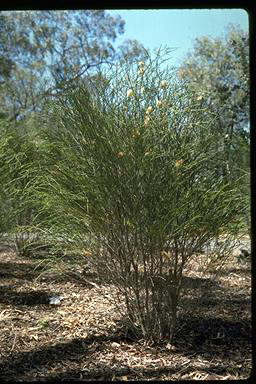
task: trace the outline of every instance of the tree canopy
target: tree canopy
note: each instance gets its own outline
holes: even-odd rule
[[[46,97],[53,97],[61,94],[68,89],[72,89],[82,77],[93,73],[95,69],[102,65],[126,58],[138,57],[143,54],[143,47],[137,40],[127,40],[115,50],[114,43],[118,35],[123,34],[125,23],[120,16],[113,17],[104,10],[82,10],[80,11],[9,11],[0,13],[0,111],[2,115],[12,119],[19,119],[28,113],[40,109],[42,104]]]
[[[194,91],[198,100],[202,100],[202,104],[207,106],[218,115],[218,126],[215,127],[224,133],[232,135],[234,131],[238,131],[243,132],[248,131],[249,114],[249,35],[237,26],[231,24],[228,29],[226,35],[222,38],[218,38],[200,37],[195,40],[194,49],[185,59],[179,70],[179,76],[186,81],[188,87]]]
[[[201,37],[196,39],[193,51],[188,54],[178,72],[179,77],[184,80],[185,87],[193,93],[195,100],[200,101],[202,106],[206,108],[209,114],[215,116],[215,120],[214,129],[216,133],[221,134],[222,140],[216,142],[216,155],[226,157],[226,169],[220,171],[220,175],[227,174],[230,178],[236,172],[240,172],[243,168],[247,174],[247,180],[246,184],[248,188],[249,152],[249,38],[248,33],[237,26],[230,24],[225,35],[217,38]]]

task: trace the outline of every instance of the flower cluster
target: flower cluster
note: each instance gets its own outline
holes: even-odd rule
[[[151,105],[146,108],[144,119],[144,126],[148,126],[151,120],[150,116],[153,112],[155,108]],[[155,107],[161,109],[159,108],[164,108],[168,105],[166,99],[156,99],[156,102]],[[140,61],[139,63],[138,61],[138,74],[142,76],[144,75],[145,71],[145,65],[144,61]],[[162,80],[160,83],[160,89],[165,90],[169,87],[169,84],[167,80]],[[127,97],[130,98],[134,96],[135,96],[134,90],[132,89],[128,89],[127,92]],[[144,94],[146,91],[146,89],[143,85],[140,89],[140,95]],[[131,137],[135,137],[139,135],[133,133]]]
[[[144,61],[140,61],[138,64],[139,67],[138,74],[143,76],[145,71],[145,69],[144,65],[145,65]]]
[[[145,108],[144,119],[144,126],[148,126],[152,120],[153,113],[157,108],[162,109],[166,108],[171,105],[165,97],[160,97],[155,100],[155,106],[150,105]],[[143,60],[138,63],[138,75],[144,76],[145,71],[145,64]],[[166,80],[162,80],[159,85],[159,89],[164,91],[168,89],[170,83]],[[132,131],[131,136],[133,138],[138,138],[141,134],[139,130],[134,128]],[[183,159],[179,159],[175,161],[175,168],[179,168],[183,165],[184,161]],[[169,252],[161,251],[161,255],[164,259],[169,260],[171,256]],[[135,91],[131,88],[127,90],[127,97],[130,98],[135,96]],[[140,95],[144,94],[150,90],[142,86],[139,91]],[[121,151],[117,153],[117,158],[122,158],[127,154]],[[152,154],[150,150],[147,149],[144,153],[144,157],[148,157]],[[200,93],[197,98],[198,101],[203,98]],[[167,115],[166,117],[162,116],[162,118],[167,120]]]
[[[153,112],[153,107],[151,106],[149,106],[146,111],[146,112],[144,113],[149,114]]]
[[[169,83],[165,80],[162,80],[160,84],[160,88],[165,89],[167,89],[169,87]]]
[[[163,99],[161,100],[157,99],[156,102],[156,106],[159,108],[163,108],[167,106],[167,100]]]
[[[148,116],[146,116],[144,120],[144,124],[145,126],[149,125],[150,121],[150,117]]]
[[[134,93],[132,89],[129,89],[127,92],[127,97],[131,97],[134,96]]]
[[[184,162],[184,160],[182,159],[178,160],[176,160],[175,164],[177,168],[181,166]]]
[[[121,151],[117,153],[117,157],[120,158],[124,157],[125,155],[125,153]]]
[[[132,133],[132,138],[135,138],[140,136],[140,131],[138,129],[134,129]]]

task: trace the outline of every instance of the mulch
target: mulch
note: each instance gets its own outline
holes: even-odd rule
[[[116,287],[105,284],[90,284],[77,272],[73,275],[43,274],[37,260],[17,257],[14,252],[3,249],[0,253],[0,378],[6,381],[26,382],[59,380],[70,382],[74,381],[185,380],[222,380],[247,379],[251,374],[252,361],[251,354],[251,270],[250,261],[239,263],[232,258],[226,262],[222,270],[214,277],[214,270],[203,270],[203,255],[198,256],[185,272],[184,281],[184,290],[178,312],[177,333],[171,345],[167,340],[156,346],[150,345],[143,339],[135,339],[129,331],[121,314],[116,312],[113,300],[117,296]],[[62,298],[58,305],[50,304],[50,297],[55,295]]]

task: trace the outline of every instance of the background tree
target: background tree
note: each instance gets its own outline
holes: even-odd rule
[[[224,38],[217,38],[211,39],[207,37],[203,37],[195,39],[194,50],[187,57],[184,61],[179,70],[179,76],[186,81],[188,88],[196,93],[198,100],[202,100],[203,105],[207,105],[218,117],[218,123],[215,128],[219,130],[224,134],[232,135],[237,132],[242,132],[245,136],[248,131],[249,117],[249,34],[231,24]]]
[[[220,133],[220,139],[216,143],[216,156],[222,156],[224,160],[224,166],[216,170],[216,176],[230,178],[240,175],[241,179],[240,185],[245,197],[245,203],[248,207],[247,212],[247,221],[249,222],[250,211],[249,196],[250,192],[249,173],[250,162],[249,149],[249,64],[249,35],[237,26],[230,25],[225,36],[221,38],[213,38],[203,37],[195,39],[194,49],[185,59],[178,72],[180,78],[184,80],[186,88],[194,94],[194,98],[201,103],[202,107],[206,107],[209,114],[214,114],[216,119],[213,129]]]
[[[92,74],[94,70],[105,63],[112,62],[123,57],[132,57],[141,55],[143,51],[143,46],[136,41],[127,41],[115,51],[113,44],[118,34],[124,33],[124,27],[125,23],[120,16],[113,17],[103,10],[86,10],[82,11],[32,11],[0,12],[0,31],[1,35],[0,54],[0,100],[2,113],[16,120],[30,112],[40,110],[46,97],[54,97],[75,86],[76,82],[85,75]]]

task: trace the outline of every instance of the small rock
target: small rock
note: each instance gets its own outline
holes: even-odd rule
[[[59,296],[55,295],[50,297],[49,298],[49,304],[52,305],[58,305],[61,303],[61,299],[62,301],[64,297],[63,296]]]

